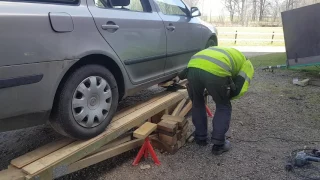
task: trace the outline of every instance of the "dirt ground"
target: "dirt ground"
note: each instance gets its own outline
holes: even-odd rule
[[[229,135],[233,150],[220,156],[212,156],[211,151],[211,145],[200,147],[194,143],[188,143],[174,155],[163,154],[157,153],[162,166],[155,166],[150,159],[141,163],[151,165],[151,168],[143,170],[138,167],[130,166],[138,150],[129,152],[63,177],[59,180],[99,180],[110,179],[114,180],[157,179],[234,179],[305,179],[284,171],[287,158],[291,151],[306,146],[313,148],[320,148],[319,134],[320,130],[320,87],[309,86],[305,87],[298,87],[291,83],[294,77],[304,78],[312,76],[305,73],[290,71],[278,70],[273,73],[257,69],[249,92],[241,99],[233,102],[233,108],[232,121]],[[0,169],[4,169],[9,164],[10,160],[51,141],[61,137],[46,125],[38,127],[4,133],[0,133]],[[145,99],[163,89],[153,88],[141,92],[135,96],[129,97],[120,104],[120,108]],[[209,133],[211,130],[211,120],[209,120]],[[214,108],[212,100],[209,107]],[[320,177],[320,171],[317,176]]]

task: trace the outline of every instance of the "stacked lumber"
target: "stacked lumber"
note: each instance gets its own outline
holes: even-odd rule
[[[185,145],[187,139],[190,135],[188,134],[189,130],[189,123],[185,116],[186,116],[189,111],[191,110],[192,104],[190,100],[186,105],[187,99],[183,99],[176,107],[173,111],[171,115],[165,114],[161,117],[161,121],[158,123],[157,130],[157,134],[158,136],[152,138],[152,142],[155,148],[159,149],[160,151],[164,151],[168,152],[172,154],[176,153],[181,147]]]
[[[172,111],[167,108],[175,106],[182,100],[188,96],[186,90],[180,90],[176,92],[164,92],[159,94],[147,101],[125,109],[117,113],[108,127],[105,132],[91,139],[84,141],[79,141],[66,138],[58,141],[53,142],[21,156],[11,161],[11,163],[6,170],[0,171],[0,180],[43,179],[54,179],[100,162],[135,148],[141,147],[146,137],[158,128],[155,123],[146,123],[147,120],[152,119],[156,119],[155,116],[160,117],[159,114],[161,114],[160,121],[164,114]],[[139,128],[133,133],[129,131],[134,128]]]

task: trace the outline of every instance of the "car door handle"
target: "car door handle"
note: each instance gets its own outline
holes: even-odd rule
[[[175,30],[175,26],[169,24],[166,28],[168,29],[166,30],[173,31]]]
[[[103,30],[118,30],[119,28],[119,26],[114,24],[104,24],[101,26]]]

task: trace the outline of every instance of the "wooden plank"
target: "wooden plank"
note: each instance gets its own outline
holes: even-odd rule
[[[165,114],[169,114],[165,111],[168,109],[164,110],[155,115],[151,117],[151,122],[157,124],[161,121],[161,117]]]
[[[163,115],[162,118],[164,120],[173,121],[178,123],[179,128],[181,128],[185,125],[187,121],[186,118],[178,116],[167,115]]]
[[[177,127],[178,127],[178,122],[168,120],[165,119],[160,122],[163,122],[174,125]]]
[[[7,169],[18,168],[14,166],[10,164],[11,165],[8,165]]]
[[[168,145],[162,142],[157,138],[149,138],[151,139],[151,143],[153,147],[159,150],[160,150],[160,152],[166,151],[167,152],[171,154],[175,154],[176,153],[178,149],[178,145],[177,144],[173,146]]]
[[[187,121],[181,130],[182,132],[182,134],[186,134],[188,132],[189,128],[189,121]]]
[[[178,116],[181,110],[186,102],[186,99],[183,99],[177,106],[174,110],[172,114],[170,115],[174,116]]]
[[[156,131],[159,135],[159,133],[164,134],[169,136],[173,136],[178,133],[168,132],[164,131],[160,129],[156,129],[158,130]]]
[[[159,94],[155,96],[157,97],[153,97],[148,100],[144,102],[139,103],[133,107],[128,107],[123,109],[116,113],[117,114],[113,117],[112,122],[113,122],[123,117],[128,115],[128,114],[132,113],[137,110],[146,106],[147,106],[152,103],[164,97],[170,93],[165,91],[160,93]]]
[[[66,138],[61,140],[52,142],[41,147],[25,154],[11,161],[11,164],[18,168],[21,168],[43,157],[61,148],[66,146],[74,141],[75,140],[68,139]]]
[[[175,134],[177,130],[177,123],[169,123],[165,121],[163,121],[163,120],[159,122],[157,128],[158,130],[162,130],[167,132],[171,132]]]
[[[174,84],[176,82],[172,81],[165,81],[167,82],[159,83],[158,86],[163,87],[165,88]]]
[[[183,131],[179,130],[177,132],[177,139],[180,140],[182,136],[182,132]]]
[[[186,141],[186,137],[185,136],[183,137],[177,142],[178,146],[178,150],[179,149],[185,145]]]
[[[24,180],[26,175],[27,174],[23,173],[21,169],[16,168],[12,166],[8,169],[7,169],[0,171],[0,179],[3,180]]]
[[[79,170],[92,165],[100,162],[105,160],[123,153],[141,146],[144,142],[144,140],[142,139],[137,139],[130,141],[112,148],[108,149],[78,161],[72,164],[68,167],[68,173],[71,173]]]
[[[188,104],[182,109],[179,115],[181,117],[185,117],[191,109],[192,107],[192,101],[190,100]]]
[[[108,149],[112,148],[119,145],[127,142],[131,140],[132,140],[132,139],[131,135],[126,135],[128,136],[123,137],[119,139],[119,138],[114,140],[98,149],[98,150],[95,151],[86,156],[87,157],[97,153],[105,150]]]
[[[189,142],[189,138],[192,139],[191,142],[193,141],[194,137],[192,136],[194,132],[195,131],[191,131],[187,132],[186,138]]]
[[[163,134],[159,133],[159,140],[162,141],[162,142],[167,144],[171,146],[176,144],[177,142],[177,134],[173,135],[175,136],[170,136]]]
[[[62,169],[68,165],[84,157],[90,153],[101,147],[107,143],[115,139],[132,128],[139,124],[140,124],[150,117],[160,112],[167,107],[179,101],[187,96],[187,90],[180,90],[176,92],[173,92],[149,105],[139,109],[134,112],[129,114],[110,124],[106,131],[99,135],[89,140],[85,141],[77,141],[34,162],[24,167],[23,171],[29,174],[28,179],[34,179],[35,176],[40,177],[50,177],[50,174],[53,178],[61,176],[60,172],[65,172],[61,170],[58,173],[57,169]]]
[[[136,130],[134,131],[133,136],[136,138],[140,139],[144,139],[148,136],[154,131],[157,129],[157,124],[152,123],[148,122],[145,123]]]

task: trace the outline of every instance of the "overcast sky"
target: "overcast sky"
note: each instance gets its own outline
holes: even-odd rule
[[[223,4],[222,4],[221,0],[204,0],[204,5],[203,3],[199,3],[198,7],[203,13],[204,14],[209,15],[210,13],[210,9],[212,10],[211,15],[213,16],[217,16],[221,15],[221,12],[224,11],[224,15],[228,15],[225,13],[227,13],[225,9]]]

